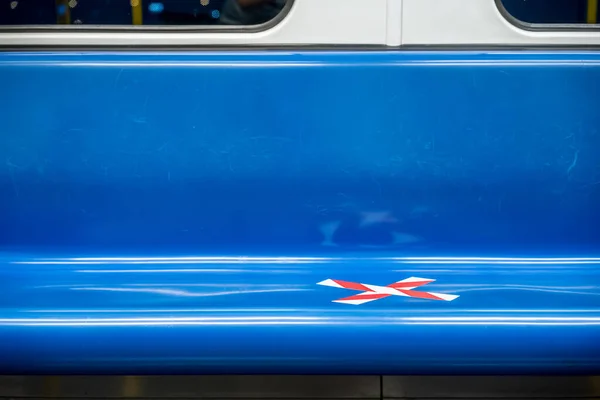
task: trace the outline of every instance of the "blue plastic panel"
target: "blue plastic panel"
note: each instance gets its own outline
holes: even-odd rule
[[[3,251],[0,266],[0,371],[7,373],[37,372],[118,373],[158,372],[363,373],[586,373],[600,369],[600,240],[600,113],[600,56],[595,53],[324,52],[206,53],[4,53],[0,55],[0,161],[0,241]],[[412,276],[437,280],[416,290],[461,295],[451,302],[393,296],[357,306],[331,302],[360,292],[316,285],[327,278],[383,286]]]

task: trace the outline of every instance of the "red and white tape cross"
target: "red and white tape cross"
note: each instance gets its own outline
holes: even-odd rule
[[[415,291],[414,288],[423,286],[436,280],[413,277],[405,279],[386,286],[382,286],[358,283],[331,279],[327,279],[317,283],[320,285],[362,291],[362,293],[332,301],[334,302],[357,305],[384,298],[392,295],[434,300],[452,301],[460,296],[456,295],[429,292]]]

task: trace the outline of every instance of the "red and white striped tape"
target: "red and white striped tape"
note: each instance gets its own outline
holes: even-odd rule
[[[331,279],[327,279],[317,283],[320,285],[362,291],[362,293],[332,301],[334,302],[357,305],[394,295],[424,299],[450,301],[460,297],[457,295],[429,292],[415,291],[414,289],[432,282],[436,280],[413,277],[412,277],[384,286],[359,283]]]

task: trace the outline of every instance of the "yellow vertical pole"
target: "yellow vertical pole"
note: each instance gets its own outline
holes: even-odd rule
[[[133,25],[141,25],[143,24],[142,11],[143,11],[142,6],[142,0],[131,0],[130,2],[132,10],[132,21]]]
[[[590,24],[596,24],[597,22],[598,6],[598,0],[588,0],[587,3],[587,23]]]
[[[69,8],[68,0],[57,0],[55,1],[57,20],[57,24],[70,24],[70,6]],[[59,8],[65,11],[62,15],[58,13]]]

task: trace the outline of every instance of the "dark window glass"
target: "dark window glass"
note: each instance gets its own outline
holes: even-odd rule
[[[96,0],[0,0],[0,25],[41,25],[56,24],[79,25],[252,25],[257,25],[270,21],[280,13],[288,0]]]
[[[502,5],[511,16],[522,22],[532,24],[593,24],[597,23],[598,13],[598,0],[501,0]]]

